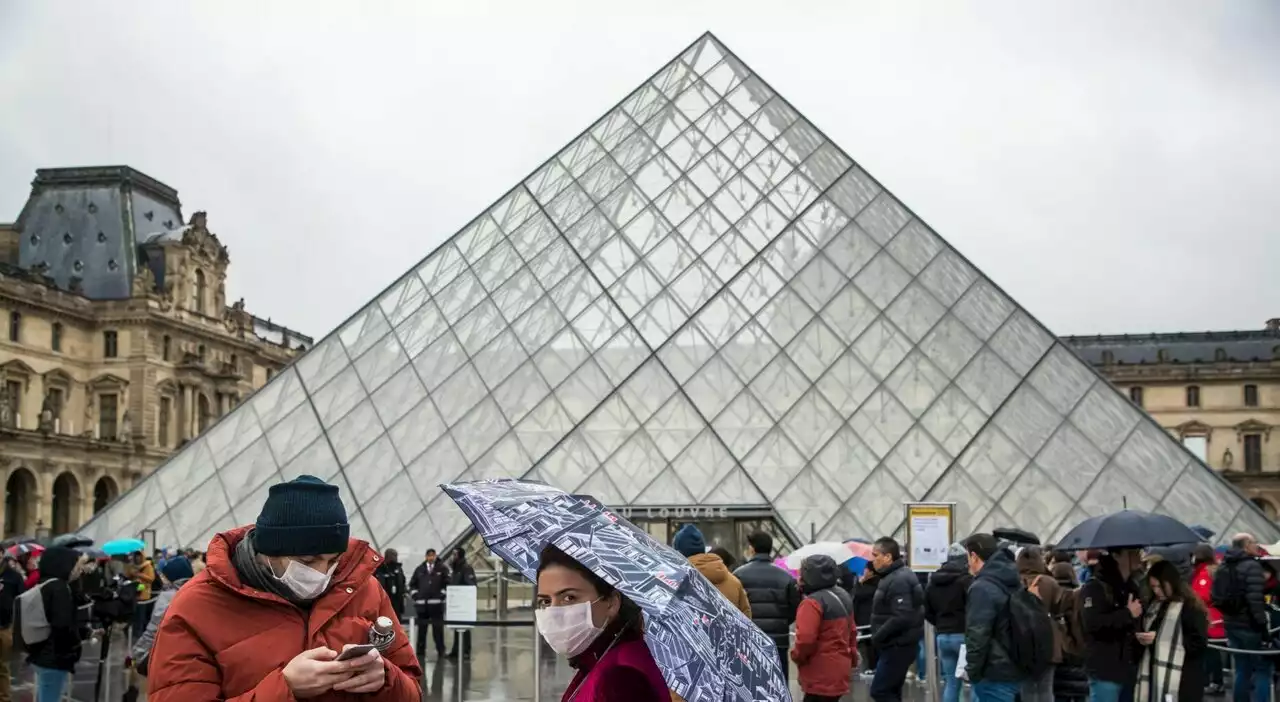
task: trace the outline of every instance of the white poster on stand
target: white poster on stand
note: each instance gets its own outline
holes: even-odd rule
[[[926,503],[908,503],[906,507],[908,552],[908,567],[917,572],[934,572],[946,562],[948,549],[953,540],[954,520],[954,504]]]
[[[474,622],[477,618],[477,587],[473,585],[449,585],[446,591],[445,621],[450,622]],[[447,624],[449,629],[471,629],[471,625],[457,624]]]

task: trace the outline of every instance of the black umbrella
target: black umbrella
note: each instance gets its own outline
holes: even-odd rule
[[[1130,510],[1122,511],[1088,519],[1076,526],[1061,539],[1057,546],[1060,550],[1116,549],[1198,543],[1202,540],[1198,534],[1176,519],[1163,515]]]
[[[79,546],[74,549],[87,556],[92,560],[99,561],[111,559],[109,555],[99,549],[94,548],[90,546]]]
[[[998,528],[993,530],[993,536],[998,539],[1007,541],[1021,545],[1041,545],[1040,539],[1034,534],[1025,530],[1009,527],[1007,528]]]
[[[77,533],[69,533],[56,536],[51,540],[50,545],[55,546],[62,546],[70,548],[76,548],[92,546],[95,541],[91,538],[87,537]]]

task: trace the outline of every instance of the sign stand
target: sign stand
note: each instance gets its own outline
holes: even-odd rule
[[[907,566],[916,573],[933,573],[947,561],[947,554],[950,544],[954,542],[954,521],[955,503],[904,503],[907,535]],[[926,621],[924,625],[924,649],[926,669],[926,694],[928,702],[938,702],[940,668],[937,657],[936,632],[932,624]]]

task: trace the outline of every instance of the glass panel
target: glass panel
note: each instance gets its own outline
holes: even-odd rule
[[[1102,471],[1106,458],[1084,436],[1068,423],[1064,423],[1045,446],[1036,459],[1037,464],[1073,499],[1079,499],[1090,483]]]
[[[790,525],[800,525],[805,534],[814,533],[823,528],[841,506],[840,501],[835,497],[825,481],[813,469],[805,469],[775,500],[775,508],[783,520]]]
[[[982,349],[957,379],[956,383],[981,410],[989,415],[995,412],[1018,383],[1019,379],[997,355],[988,349]]]
[[[859,225],[871,235],[881,245],[888,243],[903,227],[911,217],[904,207],[892,196],[886,192],[876,197],[855,219]]]
[[[912,345],[905,335],[882,316],[872,323],[852,347],[855,354],[879,379],[887,378],[911,349]]]
[[[407,474],[402,473],[370,501],[363,511],[370,531],[379,545],[386,547],[395,547],[392,539],[415,515],[423,513],[423,504],[414,490]]]
[[[1072,423],[1101,450],[1109,455],[1115,453],[1120,447],[1139,420],[1139,412],[1123,397],[1109,385],[1097,383],[1080,402],[1070,416]]]
[[[347,465],[343,471],[352,487],[353,495],[359,503],[364,504],[397,474],[402,471],[402,466],[397,458],[391,441],[384,435]],[[385,505],[381,502],[377,504],[380,511]]]
[[[701,432],[672,463],[672,467],[677,473],[688,488],[695,501],[702,502],[714,488],[718,486],[729,472],[736,465],[734,459],[716,437],[710,429]]]
[[[848,418],[877,387],[878,380],[855,356],[852,352],[847,352],[837,359],[816,385],[824,396],[843,417]]]
[[[781,418],[810,386],[810,382],[793,362],[785,355],[779,355],[764,368],[750,384],[750,388],[757,398],[776,420]]]
[[[699,432],[706,427],[702,418],[683,394],[676,394],[644,424],[645,428],[654,443],[668,460],[673,460],[680,455]]]
[[[953,457],[957,456],[978,433],[989,418],[954,385],[945,390],[929,409],[921,420],[921,424],[943,447]]]
[[[910,275],[886,253],[883,251],[874,258],[854,277],[854,281],[862,292],[881,309],[885,309],[910,282]]]
[[[1030,468],[1023,473],[1000,502],[998,506],[1012,518],[1012,524],[1036,534],[1051,534],[1072,507],[1072,500],[1058,488],[1054,481],[1037,468]]]
[[[1029,459],[994,425],[988,424],[957,461],[984,493],[992,495],[1001,495],[1028,463]]]
[[[1075,357],[1073,353],[1060,344],[1055,344],[1053,349],[1047,354],[1027,380],[1059,413],[1067,414],[1083,396],[1096,379],[1095,374]]]
[[[632,434],[626,442],[605,464],[603,469],[620,492],[623,504],[630,504],[661,471],[667,464],[660,451],[645,432],[637,432]]]
[[[243,450],[247,446],[262,436],[262,430],[258,423],[256,414],[248,407],[237,407],[225,418],[214,426],[207,434],[205,441],[212,459],[219,466],[225,465]]]
[[[365,388],[372,389],[378,388],[398,370],[408,364],[408,358],[402,350],[394,335],[389,334],[373,344],[363,355],[356,359],[353,365]]]
[[[948,312],[920,342],[920,348],[938,367],[948,377],[955,378],[981,347],[981,342],[957,319]]]
[[[925,495],[950,464],[951,458],[924,430],[917,426],[912,428],[900,441],[883,464],[907,489],[911,495]]]
[[[206,442],[203,438],[198,438],[164,464],[164,470],[158,472],[159,489],[163,495],[164,504],[172,506],[178,505],[194,487],[203,483],[214,474],[215,464],[208,450]]]
[[[1028,456],[1034,456],[1045,443],[1062,420],[1061,416],[1029,386],[1024,384],[1013,394],[995,417],[995,424]]]
[[[250,493],[268,479],[278,479],[277,469],[267,440],[261,437],[234,460],[219,471],[219,475],[231,504],[238,504]]]
[[[1033,320],[1022,311],[1016,311],[990,341],[990,346],[1020,375],[1026,375],[1041,358],[1053,342],[1052,337],[1047,333]]]
[[[671,468],[667,468],[657,478],[652,481],[636,499],[634,504],[641,505],[689,505],[696,503],[689,491],[677,477]]]
[[[914,342],[919,343],[945,313],[943,306],[919,284],[912,284],[896,298],[886,311],[887,316]]]
[[[933,402],[949,384],[948,378],[919,351],[912,351],[910,355],[900,364],[886,381],[885,385],[912,415],[918,418],[922,416]]]
[[[881,535],[894,533],[898,526],[903,520],[904,510],[902,504],[914,498],[897,482],[887,468],[882,468],[875,471],[862,485],[848,502],[847,509],[854,509],[858,514],[858,520],[869,529],[871,534]]]
[[[306,396],[293,365],[282,370],[264,387],[256,392],[247,402],[257,415],[263,428],[269,428],[301,403]]]
[[[820,319],[816,318],[788,345],[787,354],[811,380],[817,380],[845,350],[845,346],[839,337],[833,332]]]
[[[956,303],[977,278],[977,273],[952,250],[948,249],[936,256],[920,275],[920,282],[945,305],[950,306]]]
[[[817,389],[811,389],[795,404],[780,423],[796,448],[807,458],[814,457],[843,424],[842,417],[834,410]]]
[[[306,474],[328,481],[339,472],[339,466],[327,441],[323,438],[315,441],[298,455],[294,460],[286,464],[282,465],[280,473],[283,480],[291,480],[301,475]]]
[[[305,388],[312,394],[322,387],[348,364],[347,355],[338,339],[333,336],[313,348],[295,364]]]
[[[1141,421],[1121,447],[1114,455],[1106,470],[1110,472],[1118,469],[1128,475],[1136,484],[1142,486],[1153,498],[1163,497],[1187,465],[1199,470],[1198,465],[1173,441],[1163,429],[1148,421]]]
[[[447,427],[430,399],[424,399],[405,415],[403,419],[391,427],[388,433],[402,461],[411,461],[418,456],[444,432]]]
[[[516,436],[530,456],[536,460],[540,458],[553,448],[573,427],[575,422],[561,406],[554,396],[547,398],[527,415],[515,428]]]
[[[712,425],[727,447],[735,456],[744,457],[774,424],[768,413],[749,391],[743,391],[713,420]]]
[[[850,425],[859,436],[876,455],[882,457],[886,456],[897,442],[913,424],[910,413],[888,392],[883,388],[871,396],[850,420]]]
[[[1014,309],[1014,305],[986,280],[980,280],[969,289],[951,311],[962,321],[981,339],[986,340],[995,332]]]
[[[384,431],[370,402],[366,401],[360,404],[348,415],[328,430],[327,434],[337,458],[342,464],[348,463]]]

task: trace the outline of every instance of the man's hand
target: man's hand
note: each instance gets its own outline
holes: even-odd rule
[[[1143,610],[1141,602],[1136,599],[1133,595],[1130,595],[1127,604],[1127,608],[1132,617],[1136,619],[1142,616]]]
[[[299,699],[313,698],[329,691],[338,683],[348,680],[351,676],[351,668],[347,661],[341,662],[334,661],[338,653],[326,647],[320,647],[299,653],[286,665],[282,672],[284,678],[294,696]]]
[[[1142,631],[1144,632],[1137,632],[1135,635],[1139,643],[1144,646],[1149,646],[1155,641],[1155,632]]]
[[[347,661],[342,662],[342,665],[349,665],[350,678],[332,686],[334,690],[355,693],[369,693],[379,691],[385,684],[386,670],[380,653],[375,649],[364,656]],[[351,648],[354,644],[345,644],[344,650]]]

